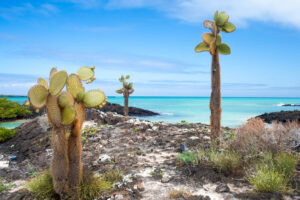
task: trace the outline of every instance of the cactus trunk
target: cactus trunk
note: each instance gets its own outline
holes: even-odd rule
[[[221,129],[221,110],[222,112],[221,105],[221,82],[220,71],[219,54],[220,53],[216,52],[215,53],[212,57],[212,65],[211,72],[212,80],[211,85],[212,83],[212,89],[210,101],[210,106],[211,114],[210,118],[211,132],[211,141],[215,140],[219,137]]]
[[[73,200],[75,200],[79,199],[79,188],[82,176],[82,167],[81,158],[82,148],[80,130],[82,125],[79,120],[80,119],[76,119],[74,123],[74,128],[73,126],[72,132],[69,137],[68,147],[69,165],[69,178],[68,176],[69,182],[69,186],[71,195]]]
[[[53,181],[54,189],[56,193],[60,195],[61,199],[66,199],[68,195],[68,181],[69,165],[67,141],[64,128],[53,128],[52,133],[52,140],[53,156],[51,166],[51,170]]]
[[[129,97],[129,93],[127,89],[124,91],[124,116],[128,116],[129,114],[128,102],[129,100],[128,101]]]

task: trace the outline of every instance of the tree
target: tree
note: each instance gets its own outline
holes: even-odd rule
[[[107,101],[107,99],[103,91],[99,90],[92,90],[85,93],[85,89],[82,84],[82,80],[86,81],[86,83],[90,83],[95,80],[94,73],[94,68],[82,67],[77,72],[77,74],[72,74],[68,76],[67,72],[63,70],[59,71],[55,68],[52,69],[50,73],[50,82],[49,87],[46,80],[41,78],[38,79],[38,84],[34,85],[28,92],[28,96],[31,106],[37,109],[46,106],[48,120],[52,127],[52,142],[53,154],[51,166],[51,173],[55,192],[59,195],[62,200],[67,199],[71,199],[75,200],[79,199],[79,188],[82,177],[82,170],[81,155],[82,151],[80,130],[81,130],[85,117],[85,107],[103,107]],[[66,85],[67,91],[61,92]],[[70,133],[67,139],[66,133]]]
[[[231,32],[235,31],[236,27],[232,23],[228,22],[229,16],[225,14],[225,12],[220,13],[216,10],[214,17],[214,21],[206,20],[203,22],[204,27],[210,29],[212,33],[204,33],[202,37],[203,41],[195,47],[195,51],[198,52],[209,51],[212,56],[211,77],[211,84],[212,90],[210,100],[210,106],[211,114],[210,118],[211,132],[211,139],[214,140],[218,139],[221,129],[221,88],[220,84],[221,82],[221,78],[219,58],[219,53],[225,55],[230,55],[231,51],[230,47],[226,44],[222,42],[220,31],[227,33],[231,33]]]
[[[119,78],[119,81],[123,83],[123,88],[122,88],[118,90],[116,90],[116,93],[121,94],[123,94],[124,98],[124,116],[128,116],[129,112],[128,103],[129,99],[128,101],[130,95],[134,92],[133,85],[132,81],[131,83],[127,83],[127,81],[130,77],[128,74],[125,78],[122,74],[121,78]]]

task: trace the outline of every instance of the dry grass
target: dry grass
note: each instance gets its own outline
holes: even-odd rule
[[[186,199],[190,197],[191,195],[191,193],[187,191],[181,190],[183,189],[177,190],[173,189],[175,190],[170,191],[169,196],[170,199],[176,199],[181,198]]]
[[[256,157],[262,153],[266,152],[270,152],[274,154],[280,152],[289,151],[293,147],[300,143],[300,127],[298,123],[294,122],[289,122],[285,124],[278,123],[274,123],[270,125],[266,125],[262,119],[258,118],[253,118],[236,130],[236,135],[234,140],[230,142],[230,149],[244,156]]]

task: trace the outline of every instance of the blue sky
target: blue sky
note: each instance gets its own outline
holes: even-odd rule
[[[300,40],[300,2],[292,0],[245,0],[212,0],[208,2],[203,0],[65,0],[14,0],[6,1],[0,0],[0,94],[26,95],[29,88],[34,84],[39,76],[47,78],[50,70],[54,65],[71,73],[77,72],[78,67],[96,65],[96,80],[86,88],[100,88],[105,91],[108,96],[117,95],[114,91],[120,87],[118,79],[121,74],[131,74],[136,96],[210,96],[210,74],[211,56],[207,53],[198,54],[194,52],[194,47],[201,42],[202,33],[209,32],[202,27],[203,19],[211,19],[216,9],[227,12],[230,16],[230,21],[236,24],[237,30],[233,33],[223,35],[223,41],[231,46],[232,54],[228,56],[220,55],[222,79],[222,96],[300,97],[300,58],[299,54]]]

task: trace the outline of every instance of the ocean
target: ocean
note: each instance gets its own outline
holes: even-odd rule
[[[184,120],[188,122],[199,122],[208,124],[210,115],[209,104],[209,97],[130,97],[128,105],[149,110],[160,113],[160,116],[144,117],[139,118],[154,121],[162,121],[174,123]],[[222,97],[222,126],[236,127],[244,123],[250,118],[267,112],[275,112],[283,110],[293,110],[300,109],[300,107],[282,107],[283,104],[300,104],[300,98],[282,98],[240,97]],[[108,97],[108,101],[112,103],[117,103],[123,105],[123,97],[113,97]],[[9,99],[22,103],[28,99],[25,97],[9,97]]]

